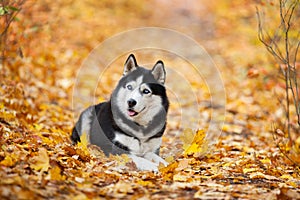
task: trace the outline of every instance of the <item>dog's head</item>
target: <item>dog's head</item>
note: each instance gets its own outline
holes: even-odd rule
[[[131,54],[128,58],[125,63],[124,69],[123,76],[119,82],[117,87],[114,92],[112,96],[112,103],[113,109],[117,109],[126,119],[134,122],[139,125],[146,126],[151,122],[152,122],[155,117],[163,115],[165,120],[166,115],[168,108],[168,102],[166,92],[164,85],[166,76],[164,65],[162,61],[158,61],[151,70],[146,69],[142,67],[138,66],[135,57]]]

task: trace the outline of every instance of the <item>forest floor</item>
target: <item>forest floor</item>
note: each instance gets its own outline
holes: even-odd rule
[[[0,199],[181,199],[300,199],[300,182],[299,167],[284,155],[278,147],[277,134],[284,134],[277,122],[284,117],[284,110],[280,102],[281,94],[284,89],[281,83],[276,81],[276,74],[279,69],[257,38],[257,24],[255,6],[262,6],[252,1],[190,1],[152,1],[122,0],[112,1],[72,0],[44,1],[26,2],[11,30],[19,43],[23,56],[9,58],[7,66],[0,66],[0,195]],[[208,52],[222,78],[216,85],[224,86],[226,97],[225,114],[218,106],[210,105],[211,89],[207,83],[215,74],[202,77],[193,71],[192,64],[171,52],[150,49],[134,50],[139,63],[153,64],[159,59],[163,60],[167,67],[167,86],[171,104],[167,129],[163,139],[161,154],[170,164],[166,167],[160,167],[159,172],[138,171],[127,156],[115,156],[105,157],[97,147],[88,145],[84,142],[76,146],[71,144],[70,135],[79,112],[91,102],[107,101],[122,72],[124,62],[129,53],[120,55],[104,70],[104,66],[91,67],[83,75],[88,81],[83,85],[78,84],[80,69],[85,69],[83,63],[91,57],[90,52],[103,42],[116,34],[132,29],[145,27],[159,27],[175,30],[193,39]],[[221,134],[213,134],[208,142],[205,138],[213,111],[218,113],[218,119],[223,122],[216,127],[222,130]],[[116,44],[106,49],[102,55],[115,56]],[[91,78],[103,72],[100,85]],[[300,161],[299,155],[295,154],[290,156],[295,162]],[[81,103],[76,104],[78,93],[84,97]],[[143,35],[135,38],[147,40]],[[169,38],[161,38],[162,43]],[[211,146],[206,143],[216,144]],[[197,105],[195,113],[195,101]]]

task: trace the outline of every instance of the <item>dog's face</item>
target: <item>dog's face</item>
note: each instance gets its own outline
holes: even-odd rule
[[[166,115],[168,105],[166,93],[164,85],[166,73],[164,67],[163,62],[159,61],[155,64],[151,71],[144,68],[138,66],[135,59],[133,55],[130,55],[127,60],[125,64],[123,76],[118,85],[112,96],[112,100],[121,114],[127,119],[136,123],[143,126],[147,126],[150,121],[152,121],[155,116],[162,112]]]

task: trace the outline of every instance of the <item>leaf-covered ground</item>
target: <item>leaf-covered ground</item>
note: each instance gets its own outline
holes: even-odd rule
[[[277,146],[273,131],[277,119],[285,116],[274,92],[283,90],[282,86],[272,79],[272,73],[278,69],[257,39],[255,12],[256,3],[248,1],[171,1],[139,1],[135,0],[99,1],[84,0],[48,1],[28,1],[12,27],[23,51],[24,57],[10,57],[8,66],[0,66],[0,175],[0,199],[120,199],[190,199],[194,198],[207,199],[300,199],[300,186],[299,167],[284,156]],[[225,122],[220,137],[215,137],[215,148],[209,147],[204,139],[211,109],[218,109],[207,106],[201,107],[199,131],[179,128],[176,119],[190,104],[178,106],[174,95],[170,94],[171,103],[170,118],[167,130],[163,140],[161,154],[170,164],[166,167],[161,167],[158,173],[138,171],[127,156],[117,156],[105,157],[97,147],[88,145],[84,141],[76,146],[72,145],[69,136],[78,111],[72,107],[73,89],[76,79],[76,72],[91,50],[104,40],[122,31],[144,26],[157,26],[177,30],[193,38],[207,50],[220,70],[225,86],[227,100]],[[99,101],[107,99],[122,71],[122,60],[115,76],[104,78],[105,82],[97,88],[96,95]],[[188,71],[185,77],[190,77],[201,104],[209,101],[209,92],[202,80],[193,80]],[[168,65],[179,66],[180,60],[165,58]],[[144,58],[141,53],[137,60],[154,62],[152,58]],[[294,154],[293,160],[299,161],[299,154]],[[211,148],[204,156],[200,156],[207,148]],[[177,84],[168,78],[169,84]]]

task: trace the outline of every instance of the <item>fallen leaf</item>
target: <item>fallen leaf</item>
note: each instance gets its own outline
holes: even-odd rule
[[[178,166],[178,162],[174,162],[165,167],[159,168],[159,170],[161,173],[163,177],[163,179],[168,180],[166,181],[170,181],[174,178],[173,177],[175,170]]]
[[[89,141],[88,137],[86,133],[83,133],[80,137],[80,142],[77,143],[77,146],[87,155],[89,155],[89,148],[88,150]]]
[[[114,192],[118,193],[131,194],[134,192],[133,188],[131,183],[123,182],[119,182],[115,185],[114,190],[115,188]]]
[[[187,180],[190,180],[190,176],[181,174],[175,174],[173,177],[173,181],[186,182],[190,182]]]
[[[267,175],[260,172],[254,172],[256,173],[252,173],[249,175],[250,179],[258,179],[263,178],[269,180],[277,180],[279,179],[273,176]]]
[[[142,186],[152,187],[156,186],[150,181],[138,180],[137,183],[138,184]]]
[[[243,168],[243,172],[244,174],[257,171],[259,169],[253,168]]]
[[[177,166],[176,171],[180,171],[186,169],[189,165],[189,160],[187,159],[182,159],[184,160],[180,160],[178,163],[178,168]]]
[[[289,174],[283,174],[283,175],[278,178],[287,179],[289,180],[294,178]]]
[[[85,133],[81,135],[80,139],[81,141],[77,143],[76,153],[81,159],[85,161],[89,161],[90,159],[90,155],[91,155],[88,147],[89,145],[89,141],[88,137],[86,133]],[[94,150],[93,153],[95,153]]]
[[[255,68],[252,68],[248,70],[247,74],[248,78],[255,78],[259,76],[259,70]]]
[[[51,179],[52,180],[62,181],[66,179],[66,177],[62,175],[61,176],[61,171],[60,167],[56,166],[52,168],[49,170],[49,171]]]
[[[30,167],[37,171],[39,171],[43,172],[48,170],[50,166],[49,163],[49,157],[46,149],[44,148],[39,148],[38,155],[33,157],[31,160],[32,160]]]
[[[193,129],[185,129],[181,135],[180,134],[180,138],[183,143],[183,149],[186,150],[187,150],[187,149],[192,143],[194,138],[194,134],[192,130]]]
[[[14,154],[8,154],[10,155],[6,155],[4,159],[0,162],[0,166],[1,165],[5,166],[10,167],[14,166],[17,161],[16,156],[12,155]]]
[[[190,146],[188,146],[184,152],[184,156],[189,156],[198,157],[203,156],[203,154],[207,151],[208,147],[208,144],[206,140],[205,139],[206,135],[204,131],[202,130],[198,130],[196,133]]]
[[[173,162],[174,160],[174,156],[169,156],[165,158],[165,161],[169,163]]]
[[[75,177],[75,181],[79,183],[82,183],[86,180],[83,178],[79,177]]]

